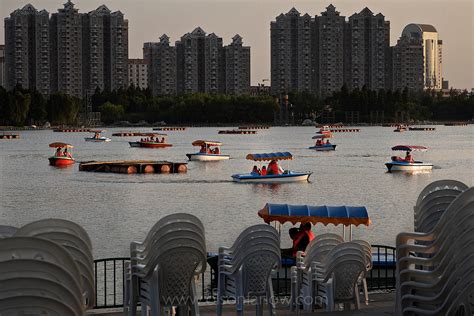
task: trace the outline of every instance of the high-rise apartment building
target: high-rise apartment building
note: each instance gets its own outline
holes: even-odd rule
[[[144,89],[148,88],[148,66],[147,62],[143,59],[128,59],[128,79],[129,85],[137,88]]]
[[[423,89],[424,85],[424,74],[423,51],[423,46],[420,39],[412,38],[403,35],[392,49],[393,69],[393,81],[392,90],[402,90],[406,88],[414,91]]]
[[[424,80],[424,89],[435,89],[439,90],[442,89],[442,41],[439,40],[438,33],[434,26],[425,24],[409,24],[404,29],[402,33],[402,37],[406,37],[412,39],[420,41],[423,47]]]
[[[237,95],[249,93],[250,85],[250,47],[243,46],[241,36],[237,34],[232,39],[232,43],[224,47],[225,59],[225,92],[228,94],[233,94]]]
[[[39,11],[29,4],[24,7],[13,12],[5,19],[6,79],[6,87],[11,89],[18,84],[25,88],[35,88],[43,94],[55,93],[60,91],[80,98],[92,93],[96,88],[112,90],[128,86],[128,22],[120,11],[112,12],[105,6],[101,6],[96,10],[83,14],[79,13],[72,2],[68,0],[60,10],[50,16],[45,10]]]
[[[346,30],[346,43],[345,52],[347,56],[345,60],[346,68],[345,72],[346,76],[345,81],[349,89],[359,88],[360,89],[364,86],[369,89],[374,90],[385,89],[390,87],[389,65],[390,33],[390,24],[381,13],[374,15],[373,12],[366,7],[359,13],[353,14],[348,20]]]
[[[328,96],[337,91],[345,84],[349,89],[366,87],[370,89],[380,89],[389,87],[391,77],[389,37],[390,24],[381,13],[375,15],[367,8],[353,15],[346,21],[345,17],[340,14],[333,5],[329,5],[321,15],[312,18],[307,14],[301,15],[294,7],[287,14],[281,14],[270,24],[271,32],[271,66],[272,94],[306,91],[319,94],[323,96]]]
[[[38,11],[30,4],[23,7],[12,12],[9,17],[5,18],[5,85],[7,89],[13,89],[17,84],[25,88],[35,88],[43,94],[49,94],[50,67],[49,56],[49,14],[44,10]]]
[[[74,6],[75,5],[69,0],[62,9],[58,9],[58,12],[52,14],[50,22],[50,35],[51,39],[50,43],[51,55],[51,92],[56,92],[60,91],[76,97],[81,98],[83,94],[83,76],[82,31],[82,16]]]
[[[154,95],[175,95],[177,90],[177,73],[176,50],[174,46],[170,46],[170,38],[164,33],[160,38],[160,42],[144,43],[143,52],[143,56],[144,60],[148,66],[148,85]]]
[[[127,66],[128,58],[128,22],[120,11],[112,12],[104,5],[101,6],[87,14],[83,14],[82,22],[83,30],[83,59],[89,61],[83,64],[83,69],[84,93],[93,94],[96,89],[114,90],[128,86],[128,70]]]
[[[279,15],[270,25],[271,37],[271,84],[273,94],[287,93],[293,91],[313,91],[314,86],[313,84],[312,45],[312,19],[308,14],[302,15],[293,7],[288,13]]]
[[[0,87],[5,87],[5,45],[0,45]]]
[[[344,35],[345,17],[341,15],[331,3],[321,15],[315,17],[314,31],[315,41],[314,61],[315,85],[317,89],[322,96],[328,96],[335,92],[340,90],[344,83]]]
[[[143,58],[148,65],[149,86],[154,95],[168,95],[192,93],[206,93],[215,94],[219,93],[234,94],[243,94],[249,92],[250,84],[250,47],[243,46],[242,37],[238,35],[234,36],[230,45],[223,46],[223,40],[214,33],[208,34],[198,26],[190,33],[186,33],[176,42],[174,47],[170,45],[169,37],[165,35],[161,36],[159,43],[153,42],[144,43],[143,52]]]

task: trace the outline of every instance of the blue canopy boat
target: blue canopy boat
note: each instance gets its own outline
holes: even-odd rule
[[[317,151],[334,151],[337,145],[328,143],[324,143],[318,144],[318,142],[315,142],[317,143],[313,146],[308,147],[309,149],[313,149]],[[314,139],[321,139],[321,142],[323,142],[324,138],[330,138],[331,136],[332,135],[320,134],[316,134],[316,135],[311,138]]]
[[[278,183],[289,182],[308,181],[309,177],[313,172],[301,172],[286,170],[282,170],[284,171],[277,174],[273,174],[261,175],[257,173],[235,174],[231,176],[235,182],[258,183]],[[291,160],[294,158],[290,152],[276,152],[274,153],[250,154],[249,153],[246,157],[247,160],[260,161],[270,161],[287,160]]]

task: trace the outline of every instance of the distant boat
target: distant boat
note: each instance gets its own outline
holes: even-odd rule
[[[413,161],[415,160],[407,161],[406,159],[396,156],[392,156],[391,159],[392,161],[385,164],[389,172],[400,171],[407,172],[424,171],[428,171],[432,170],[433,165],[430,163],[425,163],[421,161]],[[393,147],[392,146],[392,150],[397,151],[406,151],[407,154],[413,151],[427,151],[427,148],[423,146],[416,146],[398,145]]]
[[[100,130],[92,130],[89,132],[94,133],[94,136],[90,137],[85,137],[85,141],[92,142],[110,142],[111,140],[111,139],[106,137],[100,136],[100,133],[104,132]]]
[[[49,159],[49,164],[52,166],[58,167],[62,167],[69,166],[75,163],[75,159],[71,156],[69,152],[68,151],[69,156],[55,155],[47,159]],[[50,149],[51,148],[58,148],[57,153],[60,152],[60,149],[65,148],[65,149],[69,149],[73,148],[73,146],[69,144],[59,142],[54,143],[49,144]]]
[[[146,140],[142,140],[134,142],[129,142],[129,143],[131,147],[152,148],[164,148],[174,146],[171,144],[166,142],[166,138],[167,134],[154,133],[150,133]],[[162,136],[162,138],[160,142],[158,136]]]
[[[193,146],[200,146],[203,151],[195,153],[190,154],[186,154],[189,160],[193,161],[212,161],[227,160],[231,157],[229,155],[225,155],[220,153],[220,146],[222,146],[222,143],[217,141],[197,140],[192,143]],[[210,149],[211,146],[215,146],[218,152],[211,152]]]

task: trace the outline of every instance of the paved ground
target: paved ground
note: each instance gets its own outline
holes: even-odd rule
[[[369,297],[369,305],[361,304],[361,310],[357,311],[323,312],[325,311],[318,310],[314,313],[300,311],[298,312],[292,312],[285,306],[277,306],[277,316],[294,316],[299,315],[303,316],[316,314],[319,315],[327,315],[342,316],[349,315],[356,316],[360,315],[367,316],[378,316],[393,315],[395,296],[395,292],[389,293],[371,293]],[[216,306],[212,304],[200,306],[200,312],[201,316],[212,316],[216,315]],[[122,310],[108,311],[94,310],[89,312],[88,314],[110,316],[122,316]],[[235,305],[225,305],[223,316],[228,316],[235,315]],[[247,305],[245,311],[247,315],[253,315],[255,312],[254,306]],[[268,315],[265,309],[264,315]]]

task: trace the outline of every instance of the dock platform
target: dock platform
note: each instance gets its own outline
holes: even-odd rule
[[[246,130],[243,129],[239,130],[221,130],[217,133],[220,134],[255,134],[258,132],[255,130]]]
[[[119,173],[126,174],[149,173],[187,173],[187,163],[183,162],[156,161],[140,160],[131,160],[125,161],[92,161],[79,163],[79,171],[96,172]]]
[[[20,137],[20,135],[18,134],[0,134],[0,139],[19,139]]]
[[[409,131],[435,131],[436,129],[437,128],[431,127],[409,127]]]
[[[186,130],[186,127],[159,127],[157,128],[153,128],[154,131],[182,131]]]
[[[360,132],[360,129],[356,128],[330,128],[330,132],[334,133],[339,132],[348,132],[346,133],[355,132]]]
[[[65,132],[74,133],[89,132],[92,130],[88,128],[56,128],[58,129],[54,129],[53,132]]]
[[[238,129],[241,130],[256,130],[261,129],[259,130],[268,129],[270,128],[269,126],[261,125],[252,125],[248,126],[239,126]]]
[[[466,122],[449,122],[451,123],[446,123],[443,125],[448,126],[466,126],[469,124]]]
[[[156,135],[156,133],[144,132],[134,132],[128,131],[130,132],[121,132],[113,133],[112,136],[121,137],[130,137],[139,136],[143,137],[154,136]]]

